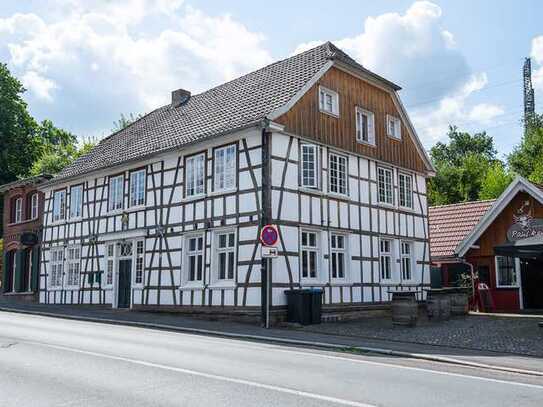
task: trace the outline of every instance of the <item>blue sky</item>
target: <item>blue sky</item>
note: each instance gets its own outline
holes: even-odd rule
[[[167,102],[172,89],[183,87],[196,93],[326,40],[331,40],[367,67],[403,86],[401,95],[426,148],[444,138],[448,123],[469,131],[487,130],[494,138],[500,154],[506,154],[519,142],[522,132],[522,84],[521,69],[524,57],[532,56],[537,110],[543,111],[543,27],[539,19],[543,14],[543,2],[539,1],[358,1],[276,1],[272,2],[191,0],[130,0],[122,1],[92,0],[8,1],[0,3],[0,58],[25,85],[28,91],[25,95],[33,114],[40,119],[47,118],[81,136],[101,137],[107,134],[120,114],[146,112]]]

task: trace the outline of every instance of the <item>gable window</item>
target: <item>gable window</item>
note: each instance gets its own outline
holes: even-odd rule
[[[186,254],[186,264],[185,268],[188,282],[194,282],[203,281],[203,267],[204,239],[203,235],[198,235],[186,238],[186,248],[185,246]]]
[[[393,198],[392,170],[380,167],[377,169],[378,173],[378,202],[393,205]]]
[[[301,149],[302,163],[301,184],[303,187],[314,188],[319,188],[318,165],[318,149],[316,145],[308,144],[302,144]]]
[[[374,116],[373,112],[368,111],[362,108],[356,107],[356,138],[358,142],[366,143],[368,144],[375,145]]]
[[[108,207],[110,211],[120,210],[123,209],[124,191],[124,175],[120,175],[109,178],[109,200]]]
[[[70,192],[70,218],[77,218],[81,217],[82,213],[82,205],[83,189],[82,185],[79,185],[71,187]]]
[[[412,255],[412,242],[401,241],[401,263],[402,281],[408,281],[412,279],[412,264],[413,260]]]
[[[234,280],[235,262],[235,234],[232,230],[227,232],[218,232],[215,239],[217,256],[218,280]]]
[[[130,173],[130,187],[129,191],[130,193],[130,197],[129,201],[131,207],[140,206],[145,204],[145,192],[146,170],[142,169]]]
[[[341,194],[347,194],[347,157],[331,153],[329,156],[329,188],[330,192]]]
[[[319,105],[320,111],[331,114],[337,116],[339,115],[339,100],[338,93],[331,90],[323,87],[319,87]]]
[[[229,145],[229,146],[218,148],[214,150],[214,191],[220,191],[229,190],[235,188],[236,180],[236,145]]]
[[[57,248],[55,249],[51,249],[50,254],[50,271],[49,286],[53,289],[62,287],[63,277],[63,272],[64,252],[63,248]]]
[[[38,218],[39,212],[39,194],[36,192],[31,195],[30,204],[30,218],[33,220]]]
[[[397,139],[401,139],[401,122],[399,118],[389,115],[387,115],[386,124],[387,122],[387,135],[390,137]]]
[[[317,232],[309,231],[301,231],[301,257],[302,279],[316,279],[318,275],[318,257],[319,259],[318,238],[319,234]]]
[[[80,279],[80,255],[81,249],[78,245],[77,247],[67,247],[67,263],[66,284],[65,284],[67,288],[78,288]]]
[[[519,265],[517,259],[512,257],[496,256],[496,277],[497,287],[518,287],[518,275]]]
[[[53,221],[59,221],[65,219],[66,209],[66,190],[55,191],[53,198]]]
[[[115,243],[108,243],[106,249],[106,256],[105,279],[105,287],[112,287],[113,283],[114,270],[115,262]]]
[[[135,264],[134,285],[142,285],[144,277],[144,258],[145,246],[143,240],[136,241]]]
[[[16,224],[22,222],[22,207],[23,201],[21,197],[19,197],[15,199],[14,204],[14,215],[13,220]]]
[[[392,241],[388,239],[380,239],[380,268],[381,280],[387,281],[392,279]]]
[[[410,175],[399,173],[399,206],[407,208],[413,208],[413,199],[412,182],[412,178]]]
[[[345,279],[346,245],[346,236],[337,234],[331,234],[331,257],[332,275],[332,279]]]
[[[189,157],[186,160],[186,186],[185,191],[186,197],[189,197],[201,195],[205,193],[204,184],[204,179],[205,173],[204,169],[205,163],[205,155],[204,153]]]

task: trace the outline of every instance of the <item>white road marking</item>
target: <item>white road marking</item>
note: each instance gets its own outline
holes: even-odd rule
[[[63,346],[43,343],[30,341],[23,341],[24,343],[77,353],[114,360],[155,368],[182,373],[201,377],[259,388],[293,395],[341,405],[357,407],[377,407],[377,406],[365,403],[328,396],[310,392],[303,391],[285,387],[267,384],[249,380],[234,378],[182,368],[135,359],[84,350]]]

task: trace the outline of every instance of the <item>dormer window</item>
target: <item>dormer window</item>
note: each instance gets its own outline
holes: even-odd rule
[[[358,142],[373,145],[375,145],[375,135],[374,116],[373,112],[363,109],[359,107],[356,107],[356,138]]]
[[[335,116],[339,116],[339,98],[338,93],[326,88],[321,86],[319,89],[319,107],[321,112],[327,113]]]
[[[389,115],[387,115],[387,135],[392,138],[400,140],[401,138],[401,122],[399,118]]]

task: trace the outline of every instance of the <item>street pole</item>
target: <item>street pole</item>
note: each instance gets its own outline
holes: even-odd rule
[[[270,315],[271,291],[272,287],[271,286],[271,258],[268,258],[267,261],[267,285],[266,306],[266,329],[270,328]]]

